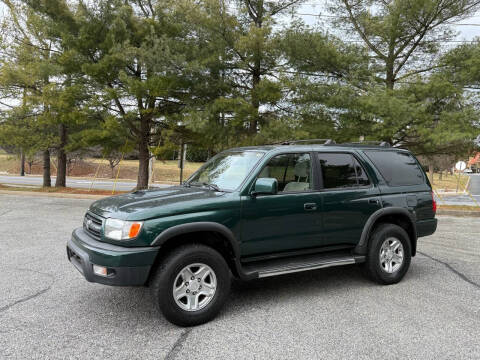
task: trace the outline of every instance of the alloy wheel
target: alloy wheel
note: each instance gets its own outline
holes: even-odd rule
[[[210,266],[202,263],[194,263],[185,267],[177,274],[173,286],[173,297],[177,305],[182,309],[186,311],[197,311],[204,308],[206,306],[211,302],[216,292],[217,286],[217,281],[215,273]]]
[[[390,274],[394,273],[399,270],[403,263],[404,259],[404,251],[403,246],[400,240],[394,237],[390,237],[385,240],[380,248],[379,259],[382,270]]]

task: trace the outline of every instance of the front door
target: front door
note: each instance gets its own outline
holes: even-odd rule
[[[242,198],[242,256],[251,256],[321,246],[322,231],[320,194],[314,188],[311,153],[289,153],[274,156],[260,172],[257,178],[265,177],[277,179],[279,186],[278,194],[253,197],[247,196]]]
[[[324,246],[341,245],[354,245],[358,243],[364,226],[369,217],[376,211],[381,208],[379,188],[374,187],[363,167],[353,155],[348,153],[329,153],[318,153],[318,158],[322,174],[323,189],[322,194],[322,207],[324,242]]]

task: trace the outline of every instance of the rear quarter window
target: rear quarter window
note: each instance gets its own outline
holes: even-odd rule
[[[364,151],[368,158],[372,161],[383,177],[390,186],[400,186],[419,185],[425,183],[424,173],[413,156],[407,152],[393,151]]]

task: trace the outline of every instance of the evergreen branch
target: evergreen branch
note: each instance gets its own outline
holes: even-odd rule
[[[258,20],[258,14],[253,7],[250,0],[246,0],[246,4],[247,10],[249,14],[249,15],[256,24]]]
[[[430,66],[430,67],[414,71],[412,71],[400,77],[396,78],[396,81],[399,81],[409,77],[415,75],[426,72],[436,69],[444,67],[443,65],[436,65],[434,66]]]
[[[296,0],[288,2],[283,5],[281,5],[277,8],[275,8],[270,12],[270,16],[273,16],[277,14],[291,6],[302,1],[303,0]]]
[[[364,31],[361,28],[359,24],[355,18],[353,14],[352,7],[349,2],[348,0],[342,0],[347,10],[349,18],[352,23],[354,27],[361,37],[372,51],[373,51],[382,59],[386,61],[387,57],[379,51],[377,47],[374,46],[368,38]]]

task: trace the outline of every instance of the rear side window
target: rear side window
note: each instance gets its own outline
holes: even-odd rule
[[[383,177],[390,186],[402,186],[417,185],[425,183],[424,176],[422,171],[414,157],[410,154],[405,152],[389,151],[365,151],[365,153],[373,162]]]
[[[318,155],[322,171],[324,189],[344,188],[348,188],[360,186],[365,186],[370,184],[368,177],[364,170],[358,162],[352,155],[343,153],[318,153]]]

